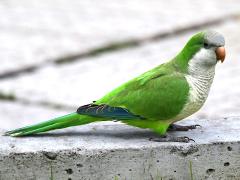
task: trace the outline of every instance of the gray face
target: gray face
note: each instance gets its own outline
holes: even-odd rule
[[[195,56],[194,63],[198,64],[199,67],[203,67],[207,68],[212,67],[216,65],[218,61],[216,56],[216,52],[217,48],[225,45],[225,41],[223,36],[219,33],[215,31],[210,30],[204,32],[204,42],[203,46],[200,50]]]
[[[214,66],[216,65],[218,61],[217,62],[216,52],[217,48],[225,45],[225,41],[223,35],[215,31],[209,30],[204,32],[204,40],[203,49],[202,47],[198,55],[199,59],[201,59],[198,63],[203,66],[210,67]]]
[[[217,32],[212,30],[207,30],[209,31],[205,31],[204,34],[205,34],[204,37],[204,46],[207,48],[213,48],[211,47],[215,48],[220,47],[225,45],[225,40],[223,36],[222,34],[221,36],[221,34]]]

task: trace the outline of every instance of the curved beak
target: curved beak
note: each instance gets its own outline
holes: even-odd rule
[[[223,46],[222,47],[218,47],[215,52],[216,54],[217,60],[219,60],[223,63],[225,59],[226,54],[225,49]]]

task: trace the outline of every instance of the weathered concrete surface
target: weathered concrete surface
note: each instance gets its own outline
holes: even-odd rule
[[[224,179],[233,180],[240,179],[240,118],[236,117],[214,120],[200,120],[196,121],[190,120],[182,123],[189,124],[198,123],[204,127],[187,132],[175,132],[169,134],[175,136],[187,136],[194,139],[197,142],[187,143],[162,143],[150,141],[147,139],[156,135],[146,130],[142,130],[123,125],[119,123],[101,123],[52,132],[42,135],[22,138],[0,137],[0,179],[9,180],[32,179],[45,180],[51,178],[60,180],[73,179],[101,179],[108,180],[112,179],[127,180],[143,180],[162,179],[185,180],[191,179],[191,175],[194,179]]]
[[[13,93],[17,98],[26,100],[34,103],[43,101],[54,104],[58,104],[72,106],[73,110],[79,106],[90,102],[99,98],[109,91],[126,81],[173,57],[183,46],[189,38],[194,32],[183,35],[166,39],[158,42],[146,44],[140,47],[99,56],[92,58],[85,58],[78,62],[67,64],[60,66],[50,66],[42,69],[34,73],[10,79],[2,80],[0,84],[0,91],[8,94]],[[217,64],[216,76],[208,99],[203,109],[193,117],[203,118],[222,117],[232,115],[240,115],[240,93],[239,88],[240,80],[239,76],[240,70],[240,62],[239,58],[240,46],[239,29],[240,25],[240,21],[233,21],[221,25],[212,27],[225,35],[226,39],[226,44],[227,54],[226,61],[222,64]]]
[[[222,0],[220,4],[218,0],[206,1],[208,0],[198,0],[193,2],[189,0],[182,1],[180,6],[178,0],[162,1],[153,1],[135,0],[118,2],[109,0],[103,0],[100,4],[98,0],[90,1],[78,1],[69,3],[68,0],[35,1],[29,0],[24,0],[20,3],[15,0],[11,1],[0,1],[0,53],[1,61],[0,72],[3,73],[33,65],[38,65],[44,62],[50,62],[55,59],[68,55],[80,54],[94,48],[103,46],[112,42],[121,41],[134,38],[143,38],[157,33],[173,31],[172,30],[218,19],[224,20],[228,15],[239,13],[240,9],[240,2],[233,0]]]

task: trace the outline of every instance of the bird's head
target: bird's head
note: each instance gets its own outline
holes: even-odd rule
[[[225,44],[225,40],[223,36],[219,33],[215,31],[209,30],[208,30],[196,34],[192,36],[178,56],[176,58],[179,63],[184,66],[188,66],[189,63],[193,63],[199,66],[206,67],[212,67],[216,65],[218,61],[224,62],[225,56],[226,55],[224,46]]]

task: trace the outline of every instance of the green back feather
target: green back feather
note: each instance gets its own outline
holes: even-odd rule
[[[135,114],[140,115],[148,119],[155,120],[166,120],[172,118],[178,114],[182,109],[187,100],[189,88],[188,84],[186,80],[182,74],[174,70],[174,66],[170,64],[164,64],[130,81],[124,84],[111,92],[95,103],[98,104],[106,104],[112,106],[119,107],[123,107],[127,109],[131,112]]]

